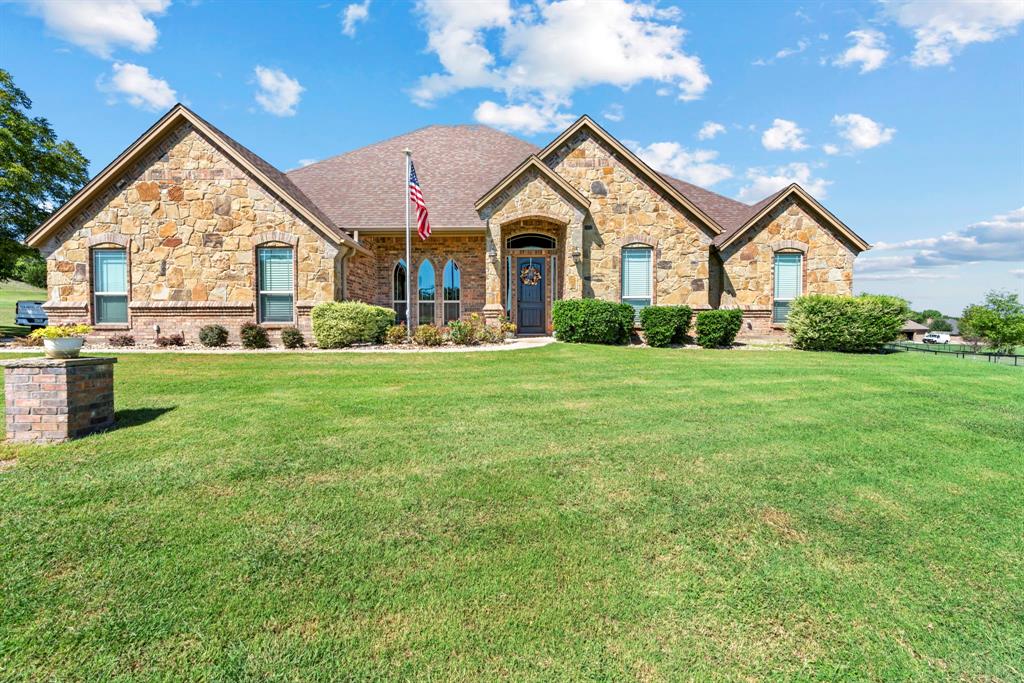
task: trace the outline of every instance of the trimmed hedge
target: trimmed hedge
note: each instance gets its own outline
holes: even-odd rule
[[[798,298],[792,303],[786,326],[796,348],[820,351],[863,352],[876,351],[884,344],[897,338],[909,312],[906,301],[897,297],[878,295],[845,296],[831,295],[806,295]]]
[[[743,313],[738,309],[718,309],[698,312],[696,326],[696,342],[704,348],[728,347],[732,345],[742,325]]]
[[[629,342],[635,314],[633,307],[628,304],[610,302],[597,299],[569,299],[556,301],[552,308],[552,319],[556,337],[560,341],[576,343],[625,344]]]
[[[270,347],[269,337],[266,329],[260,325],[253,322],[247,322],[240,328],[240,338],[243,347],[247,349],[261,349]]]
[[[227,344],[229,336],[229,332],[224,326],[217,324],[204,326],[201,328],[198,337],[200,342],[207,347],[221,347]]]
[[[293,326],[291,327],[286,327],[281,330],[281,337],[283,346],[288,349],[305,348],[305,340],[303,335],[299,329]]]
[[[640,320],[647,344],[652,347],[665,347],[672,343],[684,343],[689,329],[692,317],[692,309],[686,306],[647,306],[640,311]]]
[[[311,312],[313,332],[317,345],[321,348],[339,348],[358,343],[382,343],[389,328],[395,323],[396,315],[394,309],[375,306],[359,302],[329,302],[316,305]]]

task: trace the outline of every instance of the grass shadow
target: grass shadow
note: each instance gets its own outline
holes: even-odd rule
[[[114,429],[119,429],[140,426],[156,419],[168,412],[174,410],[177,406],[168,406],[170,407],[152,408],[143,408],[119,410],[115,412],[115,425]]]

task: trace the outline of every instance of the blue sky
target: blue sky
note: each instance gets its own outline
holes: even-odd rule
[[[1024,7],[1018,0],[970,2],[903,0],[843,3],[557,1],[553,2],[384,2],[232,3],[147,0],[56,2],[40,1],[0,4],[0,62],[34,101],[34,111],[83,149],[95,174],[178,99],[284,170],[432,123],[489,123],[542,145],[579,114],[589,114],[659,169],[750,203],[785,184],[797,181],[876,247],[858,259],[856,290],[902,294],[918,308],[933,307],[954,314],[995,287],[1024,293]]]

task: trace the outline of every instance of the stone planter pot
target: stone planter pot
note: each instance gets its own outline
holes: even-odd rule
[[[84,339],[79,337],[64,337],[66,338],[44,339],[44,346],[46,357],[57,359],[77,358],[84,343]]]

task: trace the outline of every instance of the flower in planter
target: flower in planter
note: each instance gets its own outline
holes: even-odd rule
[[[88,325],[82,324],[70,324],[68,325],[49,326],[32,331],[29,336],[35,339],[54,339],[81,338],[92,332],[92,328]]]
[[[84,342],[84,336],[93,331],[90,326],[82,324],[72,324],[74,325],[52,326],[38,329],[29,334],[32,339],[41,339],[45,348],[46,356],[50,358],[77,358]]]

